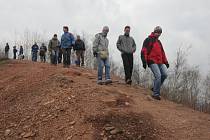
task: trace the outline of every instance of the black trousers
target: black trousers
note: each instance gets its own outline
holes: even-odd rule
[[[16,59],[16,53],[13,53],[13,59]]]
[[[133,54],[124,53],[122,54],[121,54],[123,62],[125,74],[125,81],[130,80],[131,80],[133,69]]]
[[[62,55],[62,50],[59,50],[58,59],[58,63],[61,63],[62,61],[62,57],[63,53]]]
[[[63,62],[64,66],[68,66],[71,65],[71,58],[70,60],[71,54],[71,48],[62,48],[63,58]]]

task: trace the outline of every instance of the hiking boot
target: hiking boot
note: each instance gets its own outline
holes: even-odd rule
[[[98,80],[97,83],[98,85],[102,85],[103,83],[103,81],[102,80]]]
[[[130,84],[132,84],[132,80],[130,79],[129,78],[126,82],[126,84],[132,85]]]
[[[161,100],[161,97],[157,95],[158,96],[152,95],[152,98],[156,100]]]
[[[112,82],[112,80],[111,79],[107,79],[105,82],[105,84],[111,84]]]

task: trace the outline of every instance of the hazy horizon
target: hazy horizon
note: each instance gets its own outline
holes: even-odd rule
[[[202,72],[208,72],[210,69],[209,57],[210,59],[210,51],[208,43],[208,33],[210,33],[210,29],[208,26],[210,19],[210,9],[209,11],[210,1],[206,0],[198,1],[193,1],[187,0],[183,1],[179,0],[175,1],[159,0],[160,1],[150,0],[141,0],[143,1],[133,0],[129,2],[122,0],[88,0],[84,1],[62,0],[47,0],[43,1],[39,0],[35,1],[29,0],[23,0],[20,2],[15,2],[12,0],[0,0],[0,11],[1,21],[0,28],[1,32],[0,37],[0,43],[10,42],[10,46],[13,46],[15,40],[15,36],[22,34],[26,30],[43,34],[46,39],[50,39],[54,33],[61,35],[63,25],[67,25],[70,27],[70,31],[78,33],[85,32],[92,36],[100,31],[104,25],[110,26],[110,32],[108,36],[110,43],[110,50],[112,50],[117,57],[114,59],[119,59],[120,53],[116,48],[116,42],[119,35],[123,33],[124,26],[129,25],[131,26],[131,34],[135,40],[138,48],[136,53],[140,54],[140,50],[144,39],[151,33],[156,25],[160,25],[163,29],[163,33],[160,39],[162,42],[168,58],[171,63],[176,56],[176,52],[181,45],[183,48],[191,46],[190,52],[188,55],[188,63],[192,65],[198,65],[201,69]]]

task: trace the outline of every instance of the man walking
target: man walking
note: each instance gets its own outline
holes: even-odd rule
[[[130,36],[130,26],[126,26],[124,29],[124,35],[120,35],[117,42],[117,47],[118,49],[121,53],[121,55],[123,62],[125,74],[125,80],[126,84],[130,84],[131,86],[132,82],[131,77],[132,77],[133,67],[133,53],[135,53],[136,49],[136,45],[134,40],[133,37]]]
[[[43,42],[42,45],[41,44],[39,55],[40,53],[40,58],[41,62],[44,62],[45,64],[46,60],[46,56],[47,48]]]
[[[32,61],[37,62],[37,58],[39,47],[36,42],[35,43],[32,47]]]
[[[110,77],[110,70],[109,57],[109,53],[108,49],[109,41],[107,37],[108,31],[109,33],[109,29],[106,25],[105,27],[103,27],[102,33],[99,33],[95,35],[95,38],[93,44],[93,56],[97,58],[98,68],[98,79],[97,83],[101,85],[102,84],[103,84],[102,78],[103,80],[103,69],[105,65],[105,84],[109,84],[113,82],[112,81]]]
[[[85,48],[85,44],[83,40],[82,41],[79,35],[77,35],[77,40],[75,42],[74,51],[76,51],[77,60],[76,61],[76,65],[80,67],[80,66],[84,66],[84,58]]]
[[[71,58],[70,60],[71,54],[71,50],[74,45],[75,42],[74,37],[72,33],[69,33],[69,28],[66,26],[64,26],[63,29],[64,33],[61,38],[61,46],[63,54],[63,66],[68,68],[69,67],[71,63]]]
[[[9,58],[9,50],[10,48],[8,43],[6,43],[5,50],[5,57],[8,58]]]
[[[153,93],[152,97],[157,100],[161,100],[160,96],[160,92],[161,86],[164,82],[167,77],[167,72],[166,67],[169,68],[169,64],[167,59],[161,42],[159,39],[160,36],[162,32],[162,28],[159,26],[157,26],[148,38],[145,39],[143,45],[141,53],[141,57],[143,65],[143,68],[146,69],[147,65],[148,65],[154,75],[155,79],[154,80],[154,84],[152,89]]]
[[[16,59],[17,57],[17,50],[15,45],[13,48],[13,59]]]
[[[60,43],[57,37],[57,34],[54,34],[53,38],[50,40],[48,47],[48,49],[50,53],[51,60],[51,64],[57,65],[58,61],[59,49]]]
[[[18,57],[19,57],[20,60],[24,59],[24,54],[23,53],[24,49],[23,51],[23,46],[20,46],[19,53]]]

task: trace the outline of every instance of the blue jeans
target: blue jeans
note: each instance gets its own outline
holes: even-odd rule
[[[156,96],[160,96],[160,90],[162,85],[167,77],[167,73],[166,66],[163,64],[152,64],[149,66],[154,75],[155,79],[154,80],[153,91],[153,95]]]
[[[38,52],[32,52],[32,61],[36,62],[37,61],[37,57],[38,53],[37,55]]]
[[[102,59],[99,57],[97,57],[98,63],[98,80],[102,80],[103,78],[103,69],[105,65],[105,78],[106,80],[110,79],[110,68],[109,59],[108,58],[106,59]]]
[[[57,64],[58,62],[58,60],[59,50],[52,50],[51,57],[51,63],[53,64]]]

